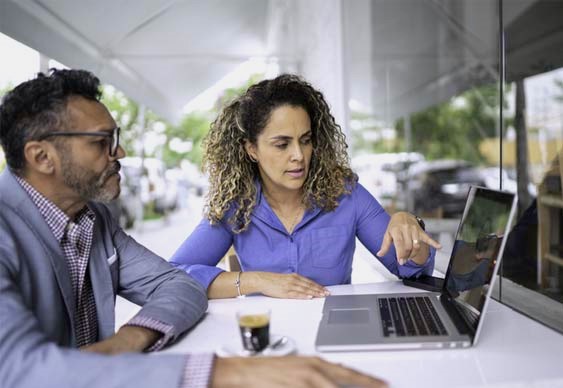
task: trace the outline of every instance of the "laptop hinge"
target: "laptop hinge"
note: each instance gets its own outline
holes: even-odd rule
[[[446,310],[452,321],[456,327],[460,334],[465,334],[469,335],[473,338],[475,334],[475,330],[469,321],[450,298],[444,294],[440,294],[440,301],[442,305]]]

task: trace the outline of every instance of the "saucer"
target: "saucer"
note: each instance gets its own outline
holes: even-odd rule
[[[217,356],[224,357],[234,356],[243,357],[280,356],[290,355],[296,351],[296,346],[295,341],[291,338],[286,336],[287,340],[284,344],[272,349],[269,347],[261,352],[255,354],[248,351],[243,348],[239,337],[232,341],[219,347],[216,352]],[[270,343],[274,343],[282,337],[283,335],[271,334],[270,339]]]

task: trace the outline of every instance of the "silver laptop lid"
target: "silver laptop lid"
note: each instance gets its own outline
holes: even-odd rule
[[[494,282],[500,263],[506,239],[512,223],[516,208],[516,198],[515,194],[472,186],[469,191],[465,209],[456,236],[446,276],[442,293],[456,308],[470,329],[475,333],[473,343],[477,340],[479,329]]]

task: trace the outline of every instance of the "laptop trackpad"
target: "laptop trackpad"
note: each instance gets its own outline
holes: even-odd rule
[[[328,324],[364,324],[369,323],[369,309],[359,309],[340,309],[330,310],[328,320]]]

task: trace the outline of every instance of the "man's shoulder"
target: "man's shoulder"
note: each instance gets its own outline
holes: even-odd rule
[[[0,206],[2,210],[0,213],[0,219],[8,223],[13,219],[15,212],[21,215],[17,208],[28,206],[25,202],[28,197],[22,187],[17,182],[11,172],[7,169],[0,173]]]
[[[16,190],[21,189],[16,180],[13,174],[7,168],[0,173],[0,201],[5,203],[8,199],[18,195],[18,191],[17,193]],[[22,191],[22,195],[24,190],[19,190]]]
[[[5,170],[0,176],[0,210],[0,261],[2,261],[2,265],[9,265],[16,268],[21,257],[21,253],[17,247],[22,241],[23,234],[29,236],[30,226],[32,223],[32,219],[24,219],[24,214],[19,210],[19,202],[24,200],[26,196],[20,196],[14,192],[14,186],[11,184],[16,182],[12,177],[6,177],[7,172]]]

